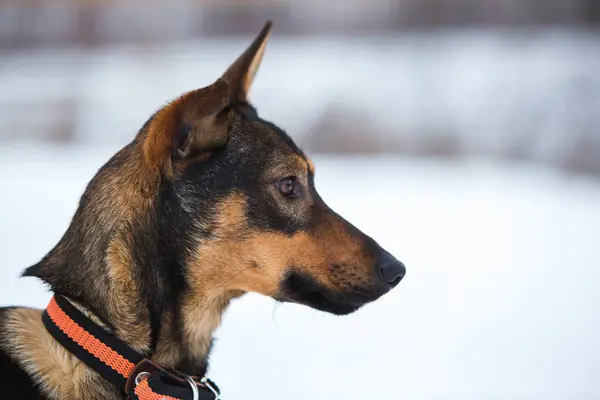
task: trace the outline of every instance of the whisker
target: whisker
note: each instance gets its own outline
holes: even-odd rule
[[[240,274],[246,270],[254,268],[256,268],[252,266],[248,266],[248,267],[243,268],[233,274],[221,284],[213,287],[208,288],[208,290],[217,289],[223,288],[224,286]]]

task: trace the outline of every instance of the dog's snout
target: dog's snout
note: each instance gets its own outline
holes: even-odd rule
[[[382,279],[393,289],[402,279],[405,275],[406,271],[404,264],[387,252],[383,251],[381,255],[379,256],[376,267],[378,270]]]

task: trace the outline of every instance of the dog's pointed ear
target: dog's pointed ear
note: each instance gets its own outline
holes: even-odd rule
[[[250,45],[227,70],[222,76],[222,79],[228,82],[231,86],[232,101],[237,102],[246,102],[248,93],[261,62],[271,30],[272,25],[272,21],[267,21],[265,25],[255,39]]]
[[[157,112],[149,122],[143,143],[143,152],[148,165],[154,170],[162,170],[170,175],[174,169],[191,161],[208,156],[215,150],[224,146],[228,139],[231,90],[230,84],[219,78],[215,83],[207,87],[189,92],[176,99]]]

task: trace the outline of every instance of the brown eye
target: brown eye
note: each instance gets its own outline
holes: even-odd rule
[[[296,177],[290,176],[292,177],[287,177],[282,179],[277,182],[277,186],[282,195],[289,197],[296,197],[299,193],[298,189],[298,185]]]

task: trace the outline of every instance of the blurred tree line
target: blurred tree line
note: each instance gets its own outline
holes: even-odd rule
[[[141,101],[140,113],[118,104],[140,103],[140,96],[158,96],[160,88],[145,88],[144,79],[161,79],[160,67],[147,62],[153,55],[132,52],[151,43],[164,50],[171,43],[208,36],[228,37],[243,44],[269,19],[274,19],[277,36],[289,51],[312,35],[336,35],[335,43],[329,42],[329,52],[316,53],[296,64],[280,63],[279,68],[285,74],[307,78],[302,68],[322,68],[323,79],[304,79],[291,98],[302,106],[297,114],[270,103],[273,113],[282,116],[310,152],[361,153],[396,153],[442,157],[483,154],[516,160],[532,160],[569,170],[600,175],[600,57],[597,50],[600,39],[600,0],[143,0],[0,0],[0,127],[0,143],[28,139],[66,143],[98,137],[105,139],[128,133],[128,123],[138,123],[154,103]],[[336,60],[341,53],[354,55],[352,88],[348,89]],[[354,36],[372,36],[389,38],[388,47],[356,42]],[[280,83],[275,75],[262,75],[263,87],[277,87]],[[110,51],[121,43],[131,43],[128,56]],[[226,65],[231,55],[214,54],[214,64]],[[395,77],[392,81],[370,79],[374,72]],[[388,57],[391,48],[399,49],[393,57]],[[134,72],[143,67],[144,78]],[[131,86],[145,91],[125,89]]]
[[[92,45],[118,41],[165,41],[185,39],[206,35],[252,34],[267,18],[276,19],[278,34],[334,33],[345,34],[364,32],[383,33],[409,29],[471,26],[514,27],[558,26],[600,27],[600,0],[321,0],[148,0],[144,1],[94,0],[0,0],[0,47],[10,47],[56,45]]]

